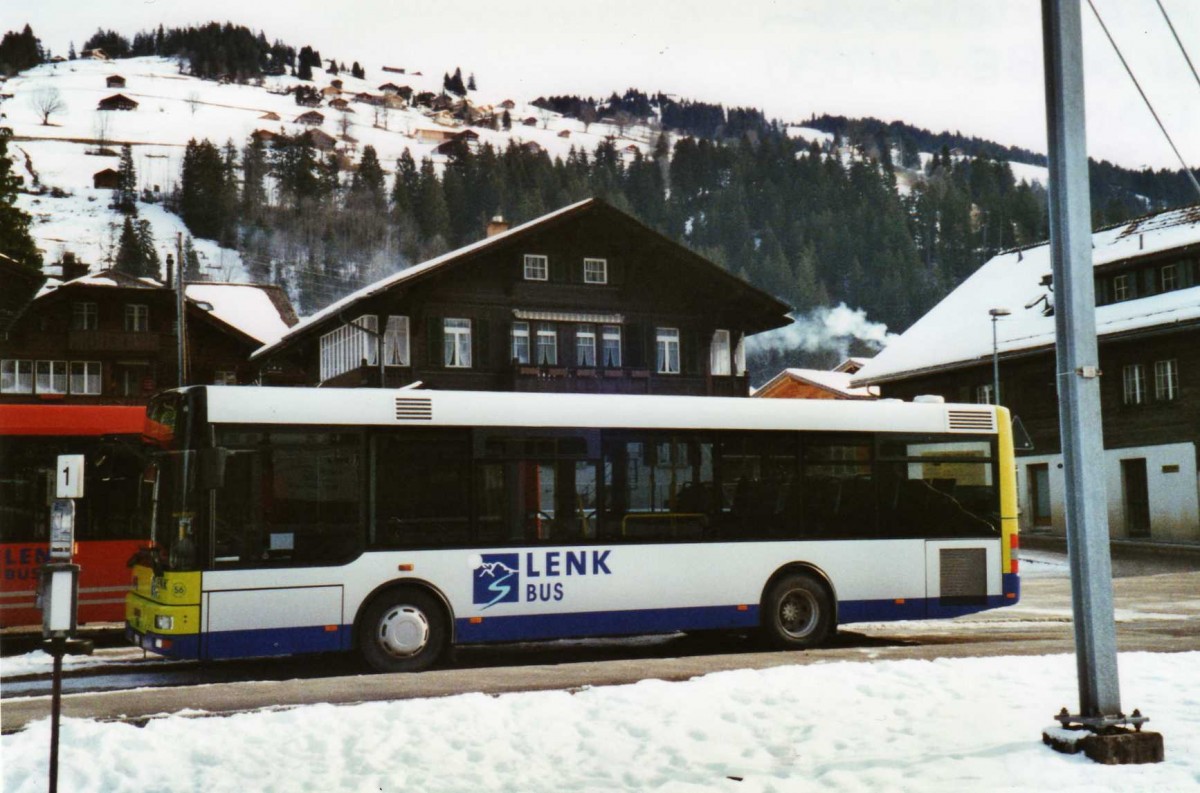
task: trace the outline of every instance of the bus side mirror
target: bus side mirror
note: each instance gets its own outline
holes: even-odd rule
[[[206,490],[217,489],[223,486],[225,475],[226,463],[229,453],[227,449],[219,447],[215,448],[206,448],[199,450],[198,467],[199,488]]]

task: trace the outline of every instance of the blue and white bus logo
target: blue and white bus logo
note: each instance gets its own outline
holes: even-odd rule
[[[478,557],[479,562],[474,568],[473,604],[481,604],[486,609],[498,603],[519,602],[520,575],[519,570],[519,553],[505,553],[503,554],[484,554]]]

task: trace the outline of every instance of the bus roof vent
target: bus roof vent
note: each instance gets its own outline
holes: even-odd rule
[[[427,397],[399,397],[395,399],[396,413],[396,419],[406,421],[432,421],[432,400]]]
[[[974,432],[996,432],[995,412],[991,409],[982,409],[978,410],[966,409],[952,409],[947,412],[948,427],[949,431]]]

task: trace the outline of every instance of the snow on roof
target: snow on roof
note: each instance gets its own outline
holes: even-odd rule
[[[993,351],[991,308],[1005,308],[1013,313],[997,321],[997,348],[1000,355],[1052,345],[1055,340],[1054,316],[1046,316],[1039,298],[1049,293],[1040,281],[1052,271],[1048,242],[1034,247],[1001,253],[992,258],[917,322],[873,358],[854,377],[854,385],[889,381],[907,374],[990,359]],[[1140,258],[1200,243],[1200,204],[1143,218],[1093,234],[1093,267]],[[1098,336],[1200,319],[1200,286],[1193,287],[1097,307],[1095,317]]]
[[[435,269],[461,257],[494,245],[558,216],[571,212],[591,203],[595,200],[589,198],[534,219],[526,223],[415,265],[371,284],[342,298],[301,321],[273,342],[254,352],[251,356],[252,360],[265,354],[272,348],[301,333],[306,329],[330,316],[334,316],[355,303],[385,291],[398,284]]]
[[[222,283],[207,283],[203,284],[189,284],[186,288],[186,295],[191,301],[209,303],[212,307],[211,315],[264,344],[270,344],[276,341],[288,331],[289,327],[265,288],[259,285]]]
[[[870,398],[878,396],[878,389],[870,387],[851,387],[851,381],[853,374],[846,372],[797,368],[787,368],[782,371],[761,388],[756,389],[756,393],[761,393],[785,377],[853,398]]]

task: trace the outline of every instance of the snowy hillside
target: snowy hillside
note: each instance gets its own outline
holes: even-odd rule
[[[240,149],[255,130],[294,135],[315,127],[338,140],[337,148],[353,163],[367,144],[374,147],[388,175],[403,150],[408,149],[416,161],[430,156],[438,166],[446,159],[435,152],[438,135],[466,130],[461,122],[427,108],[374,106],[355,99],[359,93],[379,96],[386,83],[437,93],[442,92],[442,75],[368,69],[366,79],[317,72],[310,83],[291,76],[265,77],[261,85],[223,84],[182,75],[175,59],[148,57],[110,61],[84,59],[41,65],[3,83],[2,124],[14,130],[10,151],[31,192],[20,196],[18,206],[33,216],[32,234],[49,264],[67,249],[95,267],[114,256],[121,215],[108,208],[111,190],[93,188],[93,174],[118,165],[118,157],[95,155],[101,139],[114,154],[124,142],[132,145],[139,190],[159,196],[170,194],[180,176],[184,148],[190,139],[208,139],[220,146],[230,139]],[[572,146],[591,151],[607,136],[618,137],[618,149],[631,156],[633,147],[648,153],[656,134],[644,127],[617,128],[604,123],[585,124],[533,106],[518,97],[484,96],[471,90],[467,98],[482,115],[500,114],[506,108],[513,122],[510,132],[472,126],[480,141],[502,149],[510,143],[538,145],[552,157],[565,157]],[[241,280],[245,275],[237,253],[199,239],[195,245],[214,279]],[[176,232],[187,232],[180,219],[156,205],[141,203],[140,216],[149,220],[160,252],[173,251]],[[324,93],[320,108],[301,107],[287,91],[301,84],[311,85]],[[99,101],[118,93],[139,103],[134,111],[98,111]],[[46,126],[36,106],[46,91],[56,91],[63,108],[51,113]],[[314,108],[325,117],[320,125],[299,124],[296,118]],[[349,103],[345,112],[329,105],[339,97]],[[107,87],[114,76],[124,77],[125,87]],[[331,87],[334,80],[341,81],[341,90]]]

